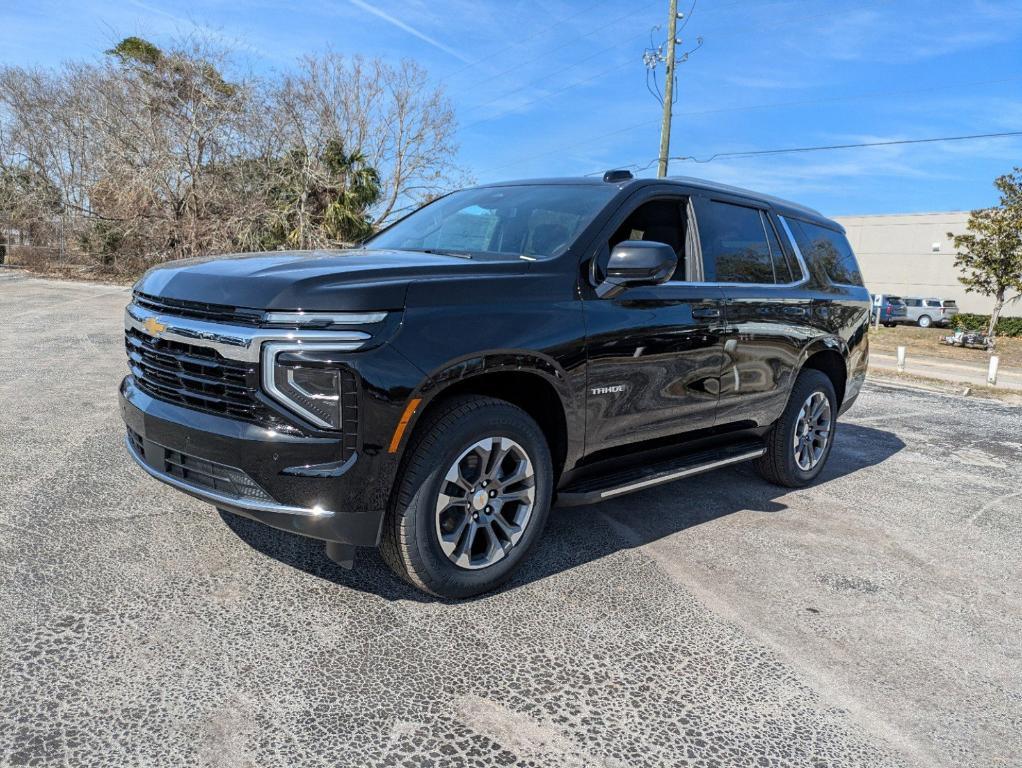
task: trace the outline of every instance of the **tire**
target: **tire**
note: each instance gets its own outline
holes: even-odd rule
[[[527,413],[506,401],[480,396],[460,396],[441,403],[425,415],[406,452],[384,524],[381,543],[381,555],[395,573],[415,587],[442,598],[461,599],[492,590],[507,581],[540,537],[548,518],[553,489],[553,472],[550,453],[543,431]],[[482,470],[488,443],[494,457],[507,448],[506,460],[490,475]],[[510,481],[519,474],[531,471],[531,480]],[[448,531],[446,541],[441,542],[442,531]],[[495,496],[492,507],[486,496]],[[473,468],[481,473],[473,478]]]
[[[918,318],[917,323],[919,327],[926,328],[930,327],[932,324],[932,319],[927,315],[923,315]]]
[[[785,410],[765,436],[766,453],[757,460],[756,467],[763,478],[774,484],[794,488],[804,487],[816,479],[824,467],[831,451],[835,434],[838,407],[834,388],[830,379],[820,371],[806,368],[798,376],[793,387]],[[817,442],[813,440],[809,447],[808,462],[811,466],[800,466],[800,462],[808,457],[804,450],[797,459],[796,430],[804,430],[803,407],[814,397],[818,403],[821,396],[826,400],[827,428],[826,440],[822,442],[820,454],[815,456]]]

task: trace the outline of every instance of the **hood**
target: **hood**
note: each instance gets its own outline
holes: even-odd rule
[[[529,263],[513,258],[466,258],[421,252],[358,249],[331,251],[285,251],[242,254],[172,262],[148,271],[136,285],[136,290],[159,297],[258,309],[337,311],[397,310],[403,308],[407,287],[412,281],[450,276],[465,277],[528,272]]]

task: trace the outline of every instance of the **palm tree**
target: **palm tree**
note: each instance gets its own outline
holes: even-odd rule
[[[372,221],[368,215],[368,210],[379,201],[382,192],[380,176],[377,170],[369,164],[364,154],[359,149],[347,154],[339,139],[330,139],[323,153],[322,161],[331,179],[336,182],[331,192],[333,199],[326,205],[323,216],[323,227],[330,240],[342,242],[357,242],[365,239],[373,233]]]

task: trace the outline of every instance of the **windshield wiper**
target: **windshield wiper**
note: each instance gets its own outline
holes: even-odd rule
[[[388,248],[394,251],[424,253],[432,255],[442,255],[455,257],[472,260],[472,254],[451,251],[440,249],[414,248],[398,247]]]
[[[451,256],[470,260],[473,258],[471,254],[437,249],[416,249],[423,253],[434,255],[440,255]]]

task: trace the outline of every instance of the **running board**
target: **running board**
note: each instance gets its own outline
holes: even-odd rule
[[[557,506],[575,506],[593,504],[658,485],[760,457],[767,451],[761,441],[744,441],[738,444],[719,449],[702,451],[668,459],[633,469],[577,482],[559,491],[557,497]]]

